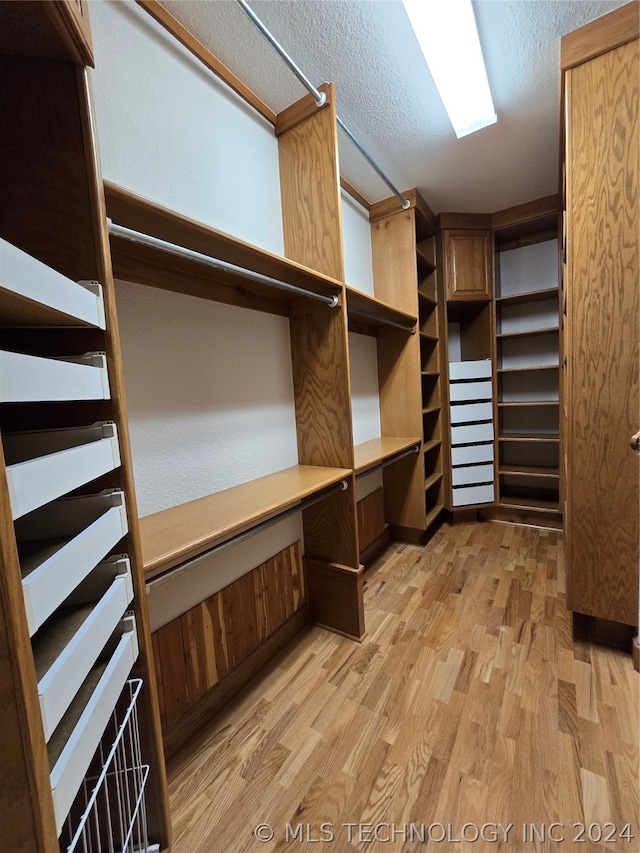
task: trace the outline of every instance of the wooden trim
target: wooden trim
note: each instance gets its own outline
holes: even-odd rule
[[[427,530],[423,529],[393,524],[390,528],[392,537],[397,540],[417,545],[422,544],[426,541],[426,536]]]
[[[69,56],[76,65],[95,67],[91,34],[88,18],[88,0],[48,0],[41,4],[54,27]]]
[[[635,636],[633,642],[633,665],[635,670],[640,673],[640,644],[639,637]]]
[[[564,36],[561,40],[561,69],[565,71],[636,39],[640,37],[640,4],[635,0],[634,1],[607,14]]]
[[[279,113],[276,118],[275,127],[275,135],[279,136],[296,127],[303,122],[320,112],[330,107],[335,96],[334,93],[333,84],[324,83],[317,89],[326,96],[326,100],[322,106],[317,106],[314,97],[309,93]]]
[[[195,737],[202,728],[210,723],[213,716],[251,682],[290,641],[308,625],[308,615],[306,606],[302,606],[279,628],[265,641],[212,688],[178,720],[164,731],[164,749],[167,762],[174,760],[187,743]]]
[[[491,215],[491,227],[494,231],[543,217],[557,214],[559,210],[559,198],[558,194],[554,194],[526,203],[514,206],[501,211],[496,212]]]
[[[181,24],[156,0],[135,0],[138,4],[174,37],[201,62],[274,126],[276,122],[276,113],[272,110],[207,48],[200,42]]]
[[[371,203],[366,200],[345,178],[341,177],[340,180],[340,184],[343,190],[349,195],[369,213],[371,210]]]
[[[443,212],[438,215],[437,220],[437,230],[450,230],[454,229],[473,230],[490,230],[492,227],[492,214],[456,213]]]
[[[480,520],[523,525],[544,529],[563,530],[563,525],[562,516],[555,513],[547,513],[516,508],[511,508],[500,506],[495,506],[477,510]]]

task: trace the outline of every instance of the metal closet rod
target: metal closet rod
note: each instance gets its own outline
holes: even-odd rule
[[[318,90],[306,76],[256,14],[245,0],[235,0],[256,27],[281,57],[300,81],[314,98],[317,107],[323,106],[326,100],[326,95]],[[352,142],[360,151],[371,166],[383,181],[401,202],[403,209],[408,209],[411,203],[396,187],[390,180],[367,151],[359,140],[350,130],[340,117],[336,116],[338,124]]]
[[[164,580],[169,576],[194,567],[202,561],[229,548],[242,542],[260,532],[282,521],[291,516],[307,509],[330,496],[339,492],[348,490],[349,486],[347,479],[343,479],[334,485],[304,500],[292,507],[288,508],[244,531],[237,534],[205,551],[194,558],[170,568],[154,577],[147,584],[147,588]]]
[[[411,334],[415,334],[415,323],[406,324],[385,318],[372,311],[352,306],[348,306],[348,313],[355,314],[384,323],[385,324],[402,330]]]
[[[145,246],[157,249],[176,256],[194,261],[220,271],[229,272],[236,274],[246,279],[269,285],[269,286],[319,301],[333,308],[339,305],[338,295],[330,296],[323,295],[233,264],[149,235],[115,224],[108,218],[109,234]]]

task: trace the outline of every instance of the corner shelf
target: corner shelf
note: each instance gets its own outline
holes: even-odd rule
[[[351,476],[351,470],[304,465],[298,465],[147,516],[140,519],[140,530],[144,573],[147,580],[196,556],[300,504],[307,499]]]

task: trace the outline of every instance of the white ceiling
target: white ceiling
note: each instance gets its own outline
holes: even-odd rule
[[[249,0],[251,6],[315,86],[327,80],[336,83],[338,114],[400,190],[417,187],[434,211],[492,212],[557,192],[559,155],[560,37],[623,4],[628,0],[474,0],[473,4],[498,123],[457,141],[399,0]],[[266,103],[277,113],[307,92],[233,0],[162,0],[162,4]],[[371,202],[390,196],[390,191],[343,133],[339,133],[341,175]]]

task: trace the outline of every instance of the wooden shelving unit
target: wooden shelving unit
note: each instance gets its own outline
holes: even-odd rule
[[[371,214],[375,291],[411,314],[417,314],[417,334],[408,339],[388,334],[378,340],[381,387],[381,415],[384,434],[421,434],[423,451],[416,459],[409,457],[385,472],[386,513],[402,537],[417,540],[424,537],[439,518],[443,505],[442,488],[442,409],[440,375],[441,302],[438,293],[434,238],[436,218],[418,193],[412,189],[404,194],[410,201],[410,208],[404,211],[394,198],[372,206]]]
[[[387,463],[391,463],[399,456],[412,449],[419,450],[420,446],[420,438],[396,438],[382,437],[367,441],[354,447],[354,460],[356,476],[362,475]]]
[[[559,375],[560,363],[560,332],[557,248],[557,229],[554,235],[553,226],[557,221],[557,214],[550,200],[543,208],[536,202],[531,207],[537,211],[537,218],[528,218],[523,207],[517,209],[517,235],[513,223],[495,231],[496,247],[495,346],[497,385],[497,456],[498,508],[546,515],[549,524],[561,524],[559,453],[559,425],[560,403]]]
[[[3,191],[0,206],[0,324],[3,340],[0,410],[0,519],[0,704],[7,735],[0,744],[0,819],[3,851],[56,853],[65,848],[78,820],[75,802],[82,802],[82,784],[119,702],[132,678],[143,680],[136,700],[142,758],[149,771],[139,795],[149,833],[139,842],[168,848],[170,839],[165,773],[131,468],[116,316],[99,165],[95,148],[89,74],[83,64],[93,62],[85,3],[6,4],[0,10],[2,85],[0,105],[7,120],[0,135],[0,172]],[[122,809],[136,804],[120,801]]]

